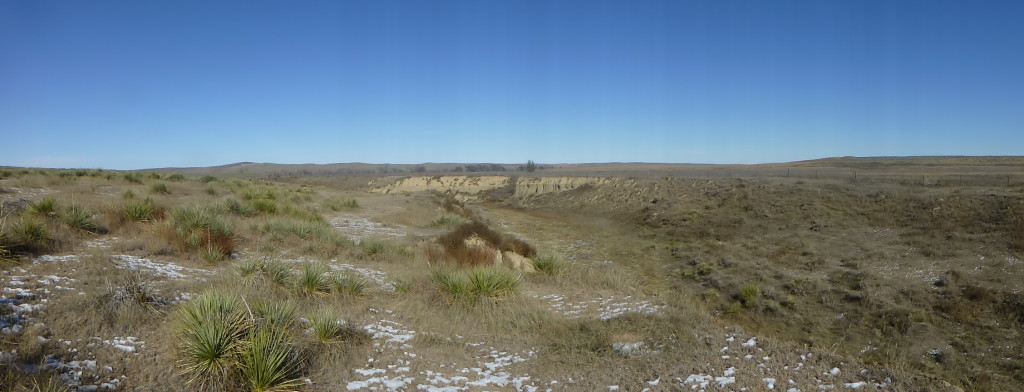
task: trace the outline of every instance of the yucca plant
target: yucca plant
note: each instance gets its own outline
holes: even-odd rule
[[[168,188],[166,184],[164,183],[155,183],[151,185],[151,190],[156,193],[164,194],[168,194],[170,193]]]
[[[299,274],[297,278],[296,287],[302,294],[309,296],[325,295],[329,293],[330,287],[328,274],[328,267],[321,263],[303,263],[299,270]]]
[[[244,346],[241,352],[239,365],[243,383],[250,391],[257,392],[280,391],[295,391],[305,383],[297,377],[300,367],[300,361],[292,346],[292,339],[287,333],[279,329],[264,327],[252,328],[248,335],[248,342]]]
[[[553,254],[549,254],[547,255],[540,255],[536,256],[531,259],[534,269],[538,272],[549,275],[559,275],[563,273],[568,269],[568,265],[561,256]]]
[[[237,354],[244,347],[241,342],[249,323],[239,301],[233,297],[216,292],[209,292],[180,307],[177,328],[177,333],[180,343],[179,351],[180,355],[179,363],[189,385],[197,388],[209,390],[224,390],[230,383],[230,377],[237,360]]]
[[[352,297],[362,297],[366,295],[367,285],[366,280],[361,277],[354,277],[348,274],[341,273],[333,276],[332,281],[335,292]]]
[[[67,207],[62,217],[62,221],[69,227],[76,230],[90,232],[95,231],[96,227],[92,220],[92,213],[88,209],[76,204],[72,204]]]
[[[472,296],[472,292],[470,283],[466,276],[460,272],[455,270],[440,269],[432,272],[431,278],[435,285],[444,293],[453,298],[468,298]]]
[[[54,376],[45,379],[45,381],[33,380],[31,388],[26,391],[37,392],[69,392],[71,388],[58,377]]]
[[[34,219],[23,219],[12,227],[11,238],[17,247],[30,252],[37,253],[50,249],[53,245],[54,241],[49,230],[44,223]]]
[[[325,343],[331,341],[341,334],[343,324],[331,312],[322,310],[316,313],[309,318],[310,325],[313,336],[318,340]]]
[[[196,206],[190,206],[175,209],[171,213],[175,232],[180,247],[189,250],[201,250],[205,247],[212,247],[220,250],[222,256],[229,254],[233,250],[234,233],[233,229],[229,223],[219,217],[214,211]]]
[[[277,261],[264,262],[263,269],[268,280],[279,286],[287,286],[293,277],[292,271],[289,265],[283,262]]]
[[[368,238],[360,241],[360,246],[365,256],[370,257],[381,255],[386,252],[387,248],[387,244],[381,240],[374,238]]]
[[[499,297],[509,295],[514,293],[518,287],[519,283],[519,275],[512,271],[498,267],[479,267],[469,271],[469,280],[472,292],[477,295],[489,297]]]
[[[286,329],[291,327],[295,322],[295,318],[296,304],[290,301],[273,301],[265,300],[252,303],[252,309],[253,313],[260,325],[278,329]]]
[[[145,222],[151,220],[153,217],[155,209],[150,198],[140,200],[136,199],[129,199],[122,208],[122,214],[126,220],[136,222]]]
[[[52,197],[48,196],[38,201],[28,203],[26,210],[29,214],[38,216],[51,217],[55,217],[58,209],[56,200]]]

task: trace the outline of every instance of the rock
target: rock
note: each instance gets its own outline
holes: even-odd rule
[[[513,270],[523,272],[535,272],[532,260],[528,258],[511,251],[506,251],[502,253],[504,265]]]

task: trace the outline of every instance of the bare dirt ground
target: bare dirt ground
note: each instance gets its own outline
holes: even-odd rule
[[[76,176],[31,172],[1,179],[5,259],[0,274],[0,392],[38,386],[52,377],[73,390],[194,390],[184,374],[179,334],[180,308],[215,289],[252,302],[287,302],[296,308],[293,349],[302,357],[298,390],[547,391],[758,391],[883,390],[903,391],[1024,390],[1024,351],[1020,344],[1024,318],[1022,245],[1024,241],[1024,194],[1019,186],[968,186],[792,177],[706,178],[554,178],[519,184],[515,178],[488,188],[377,191],[400,178],[331,181],[331,177],[277,182],[230,179],[123,179],[120,173]],[[569,266],[563,274],[520,273],[514,294],[463,302],[441,290],[432,274],[447,263],[430,255],[440,236],[458,227],[440,223],[452,200],[461,201],[463,215],[533,245],[539,255],[560,255]],[[233,228],[233,250],[211,261],[174,234],[182,205],[208,206]],[[303,266],[322,262],[331,273],[365,283],[360,292],[330,289],[321,294],[304,294],[296,282],[280,285],[247,277],[246,264],[277,261],[300,276]],[[338,317],[348,332],[326,344],[313,338],[308,319],[325,310]],[[121,207],[147,196],[160,212],[147,221],[124,222]],[[68,229],[65,207],[73,204],[87,205],[98,228],[85,231]],[[49,230],[49,241],[29,248],[24,231],[27,221],[38,221]],[[36,215],[24,205],[54,197],[57,211]],[[150,189],[157,182],[169,185],[169,194]],[[241,210],[232,210],[228,198],[240,200]],[[251,390],[240,383],[230,390]]]

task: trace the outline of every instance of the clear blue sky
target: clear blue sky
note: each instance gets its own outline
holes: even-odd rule
[[[0,165],[126,169],[177,166],[207,166],[243,161],[299,163],[543,162],[547,163],[629,161],[715,163],[779,162],[842,155],[1022,155],[1024,145],[1024,1],[558,1],[87,1],[5,0],[0,3]]]

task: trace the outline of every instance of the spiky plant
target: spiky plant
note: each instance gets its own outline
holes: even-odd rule
[[[328,274],[328,267],[321,263],[303,263],[299,271],[298,279],[296,285],[298,291],[307,296],[314,296],[325,295],[329,293],[330,287]]]
[[[265,275],[270,282],[283,287],[287,286],[293,277],[291,268],[288,264],[280,261],[265,262],[263,267]]]
[[[313,336],[318,340],[325,343],[331,341],[341,334],[343,323],[332,313],[325,310],[321,310],[310,317],[309,321]]]
[[[568,269],[568,265],[561,256],[553,254],[549,254],[547,255],[540,255],[536,256],[531,259],[534,269],[537,271],[547,275],[559,275],[563,273]]]
[[[367,285],[366,280],[360,277],[354,277],[348,274],[341,273],[335,275],[331,278],[335,292],[352,297],[362,297],[366,295]]]
[[[28,203],[26,210],[29,214],[38,216],[51,217],[55,217],[58,209],[56,200],[52,196],[48,196],[38,201]]]
[[[54,242],[49,230],[45,224],[35,219],[23,219],[12,227],[11,238],[15,243],[17,247],[30,252],[37,253],[50,249]]]
[[[473,294],[489,297],[500,297],[513,294],[519,286],[519,275],[510,270],[498,267],[479,267],[469,271],[469,280]]]
[[[374,238],[369,238],[361,241],[360,246],[365,256],[370,257],[381,255],[386,252],[387,248],[387,244],[381,240]]]
[[[241,351],[239,367],[243,383],[249,390],[255,392],[284,391],[295,391],[304,384],[302,380],[298,378],[300,363],[298,356],[292,348],[292,338],[285,332],[279,329],[264,327],[258,327],[252,329],[248,334],[248,341]]]
[[[432,271],[431,278],[435,285],[444,293],[453,298],[468,298],[472,296],[472,292],[470,283],[466,277],[461,272],[454,270],[441,269]]]
[[[96,227],[92,220],[92,213],[86,208],[76,204],[71,204],[66,208],[65,212],[61,218],[64,223],[69,227],[80,231],[91,232],[96,230]]]
[[[252,311],[259,324],[265,326],[278,329],[286,329],[291,327],[295,322],[295,318],[296,304],[290,301],[273,301],[265,300],[252,303]]]
[[[33,379],[31,389],[26,390],[33,392],[69,392],[71,388],[58,377],[53,376],[41,381]]]
[[[179,350],[180,357],[178,362],[189,385],[199,389],[212,390],[224,390],[229,386],[231,374],[236,363],[237,354],[243,347],[241,339],[250,323],[237,298],[216,292],[210,292],[195,299],[180,308],[177,326],[177,332],[180,343]]]
[[[140,200],[136,199],[129,199],[122,208],[122,214],[126,220],[136,222],[145,222],[150,220],[153,218],[155,209],[150,198]]]

